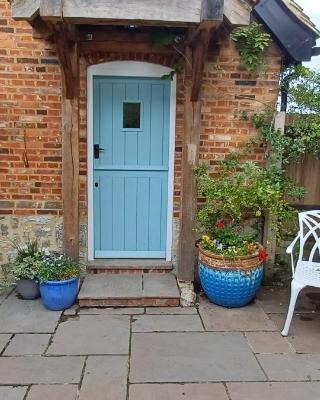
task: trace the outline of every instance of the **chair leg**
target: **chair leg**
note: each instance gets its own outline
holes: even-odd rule
[[[287,336],[289,331],[290,326],[294,311],[297,298],[300,292],[305,286],[301,285],[294,280],[292,280],[291,285],[291,293],[290,302],[288,310],[287,316],[284,327],[281,333],[282,336]]]

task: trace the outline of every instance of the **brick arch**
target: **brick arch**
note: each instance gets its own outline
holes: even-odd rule
[[[125,53],[105,52],[92,52],[81,54],[85,61],[86,66],[89,66],[106,62],[115,61],[136,61],[147,62],[164,66],[171,67],[178,61],[179,57],[177,54],[160,54],[155,52],[153,53],[133,53],[129,52]]]

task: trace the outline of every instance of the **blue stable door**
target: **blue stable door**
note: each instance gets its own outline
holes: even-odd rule
[[[169,136],[170,82],[159,79],[94,77],[94,188],[94,242],[96,258],[165,258],[166,242],[168,190]]]

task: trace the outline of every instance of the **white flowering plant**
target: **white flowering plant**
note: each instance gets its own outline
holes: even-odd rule
[[[71,258],[61,254],[54,252],[43,256],[40,266],[38,276],[40,282],[57,281],[62,281],[66,280],[71,279],[80,275],[81,269],[80,264]]]
[[[11,261],[1,267],[1,284],[4,286],[9,286],[13,284],[17,281],[21,279],[25,279],[38,280],[38,276],[39,270],[41,263],[42,258],[44,254],[44,249],[42,249],[37,240],[28,240],[24,243],[18,242],[12,242],[12,245],[15,251],[15,254]]]

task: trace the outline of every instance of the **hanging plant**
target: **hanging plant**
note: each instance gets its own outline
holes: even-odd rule
[[[248,25],[250,26],[236,28],[231,34],[231,38],[235,43],[237,49],[239,53],[241,62],[249,72],[257,72],[262,65],[265,52],[270,42],[270,35],[263,31],[262,25],[255,23]]]
[[[149,39],[150,45],[156,49],[160,49],[166,47],[172,47],[174,50],[176,52],[186,60],[183,61],[190,62],[186,58],[183,52],[177,47],[181,42],[183,40],[183,36],[181,30],[173,29],[155,28],[150,30],[149,35]],[[166,80],[173,80],[174,76],[183,72],[184,68],[184,62],[181,60],[173,65],[170,73],[161,76],[161,79]]]

